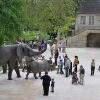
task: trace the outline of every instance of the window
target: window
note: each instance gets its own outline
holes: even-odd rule
[[[85,25],[86,23],[86,16],[81,16],[80,23],[81,24]]]
[[[89,25],[94,25],[94,16],[89,16]]]

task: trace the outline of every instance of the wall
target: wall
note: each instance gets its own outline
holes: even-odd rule
[[[74,35],[76,36],[68,37],[67,40],[67,47],[87,47],[87,37],[90,33],[93,34],[91,33],[96,34],[100,34],[100,30],[87,30],[79,34]],[[93,39],[95,38],[90,38]],[[98,38],[97,37],[97,39],[98,39]]]
[[[77,15],[76,19],[75,30],[75,34],[78,34],[82,32],[83,31],[90,29],[100,29],[100,14],[80,14],[78,15]],[[86,24],[84,25],[80,24],[81,15],[82,16],[86,16]],[[89,16],[94,16],[94,25],[89,25]]]

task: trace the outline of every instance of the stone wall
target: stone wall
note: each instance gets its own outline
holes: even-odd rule
[[[87,41],[85,36],[83,34],[83,36],[80,34],[72,37],[68,37],[67,42],[67,47],[86,47],[86,41]]]
[[[67,38],[67,47],[87,47],[87,38],[88,34],[92,33],[90,34],[94,33],[93,34],[97,33],[95,34],[100,34],[100,30],[87,30],[83,32],[74,36],[70,37]],[[93,38],[92,37],[92,39],[93,39]]]

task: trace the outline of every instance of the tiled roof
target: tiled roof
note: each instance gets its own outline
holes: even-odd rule
[[[77,14],[100,14],[100,0],[84,0],[86,1],[82,2],[77,12]]]

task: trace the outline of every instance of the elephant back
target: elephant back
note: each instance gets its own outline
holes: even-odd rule
[[[30,62],[29,66],[30,66],[33,73],[38,73],[39,71],[39,63],[37,61],[33,61],[31,62]]]
[[[41,63],[39,64],[39,68],[40,72],[44,71],[48,71],[50,68],[50,66],[47,60],[44,60],[38,63]]]

